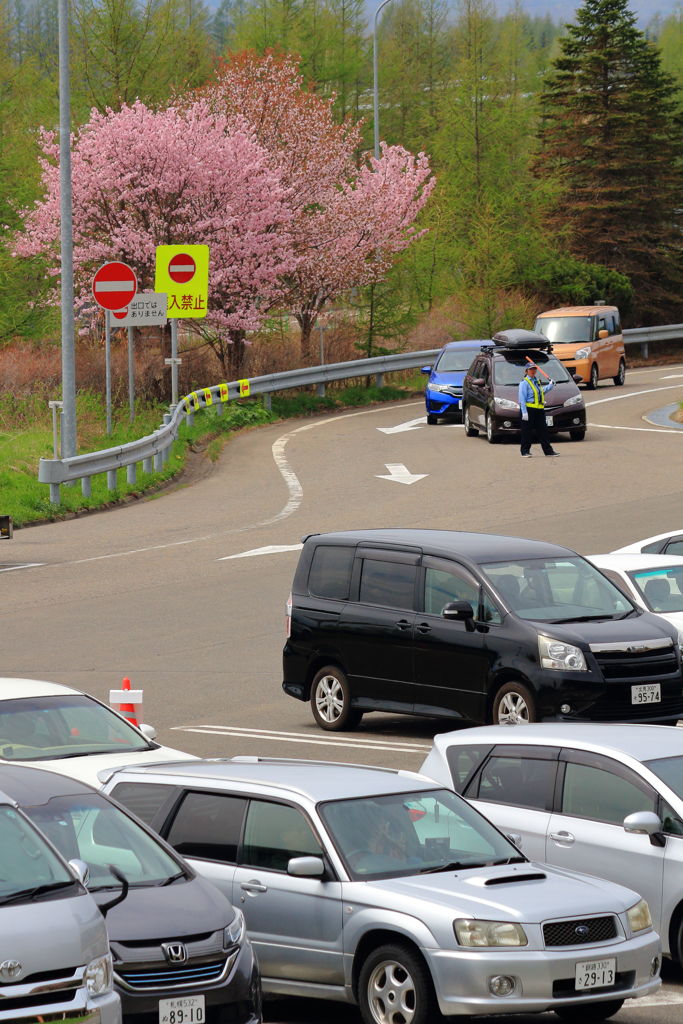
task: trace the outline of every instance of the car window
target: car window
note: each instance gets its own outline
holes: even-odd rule
[[[465,746],[453,745],[447,748],[446,756],[455,792],[463,793],[468,782],[491,749],[491,746]]]
[[[446,372],[467,371],[471,363],[476,350],[474,349],[445,349],[439,357],[434,369],[439,372]]]
[[[679,555],[683,556],[683,539],[678,539],[670,541],[666,546],[664,551],[668,554],[675,555]]]
[[[668,835],[672,835],[683,836],[683,821],[678,813],[663,799],[661,805],[660,817],[663,824],[663,831]]]
[[[445,605],[454,601],[466,601],[471,604],[476,616],[478,612],[479,600],[479,585],[462,574],[448,570],[426,567],[424,579],[424,610],[426,614],[440,615]]]
[[[629,577],[642,596],[648,608],[655,612],[683,612],[683,566],[670,565],[659,568],[628,572]]]
[[[308,585],[310,594],[320,597],[341,600],[347,600],[349,596],[351,576],[355,549],[350,547],[318,545],[314,551],[311,563]]]
[[[364,558],[362,563],[359,598],[360,602],[409,610],[414,607],[414,599],[417,565],[408,563]]]
[[[509,352],[503,357],[495,359],[493,374],[495,384],[501,386],[517,386],[525,375],[528,360],[523,352]],[[539,351],[533,351],[533,361],[557,383],[565,383],[570,380],[567,370],[555,357]]]
[[[243,798],[215,792],[205,792],[189,791],[185,796],[177,811],[167,836],[168,842],[183,856],[208,859],[228,863],[235,863],[247,800]]]
[[[553,760],[530,758],[515,756],[496,756],[491,757],[484,766],[479,779],[478,799],[543,810],[551,807],[557,767],[557,762]]]
[[[323,856],[323,851],[309,823],[301,811],[291,806],[271,802],[254,800],[249,805],[245,827],[243,844],[240,856],[240,863],[269,870],[286,871],[290,858],[302,856]]]
[[[554,344],[586,342],[592,340],[592,318],[588,316],[572,316],[568,317],[545,317],[537,319],[534,329],[540,332]]]
[[[566,766],[561,806],[563,814],[580,817],[621,825],[626,816],[638,811],[656,811],[656,797],[652,791],[646,791],[635,782],[602,768],[568,762]]]
[[[66,887],[76,884],[65,864],[61,861],[38,831],[16,809],[6,806],[0,806],[0,863],[2,867],[0,874],[0,904],[25,890],[32,892],[35,887],[44,884],[60,883]]]
[[[683,755],[679,755],[669,757],[650,760],[643,762],[649,770],[665,783],[679,798],[683,798]]]
[[[171,785],[122,782],[116,785],[111,793],[112,797],[120,802],[131,812],[151,827],[157,816],[160,821],[164,820],[163,810],[169,805],[178,792],[178,788]]]

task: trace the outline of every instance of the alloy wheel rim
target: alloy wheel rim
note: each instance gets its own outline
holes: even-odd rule
[[[317,682],[315,700],[316,708],[320,716],[325,722],[330,723],[337,721],[341,714],[344,706],[343,693],[339,680],[331,675],[326,675]]]
[[[490,441],[493,437],[493,429],[492,422],[490,414],[487,415],[486,426],[487,437]]]
[[[598,373],[597,368],[594,364],[591,370],[591,383],[593,387],[597,387],[598,383]]]
[[[515,692],[511,692],[504,695],[500,703],[498,711],[498,724],[527,724],[529,721],[529,709],[524,697],[520,694]]]
[[[375,967],[370,976],[367,988],[368,1003],[374,1020],[379,1024],[412,1024],[416,1013],[416,1001],[415,984],[410,974],[401,963],[392,960],[383,961]]]

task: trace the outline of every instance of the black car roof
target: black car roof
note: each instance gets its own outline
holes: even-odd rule
[[[316,543],[326,542],[389,547],[411,548],[420,550],[429,549],[429,553],[446,556],[460,555],[474,562],[483,563],[516,558],[571,556],[577,554],[571,549],[547,542],[508,536],[456,531],[415,529],[371,529],[310,535],[303,540],[314,539]]]
[[[66,795],[90,793],[98,793],[99,791],[85,783],[52,771],[23,765],[5,764],[0,765],[0,790],[21,806],[33,806],[45,803],[52,798]]]

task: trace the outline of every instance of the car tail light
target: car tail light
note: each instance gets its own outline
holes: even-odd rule
[[[290,638],[291,634],[291,623],[292,601],[292,595],[290,591],[286,604],[286,610],[285,633],[286,638]]]

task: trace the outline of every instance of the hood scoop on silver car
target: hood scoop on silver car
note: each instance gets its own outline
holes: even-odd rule
[[[546,874],[542,872],[528,872],[526,873],[516,873],[488,879],[484,882],[484,886],[491,886],[536,880],[543,880],[547,878]]]

